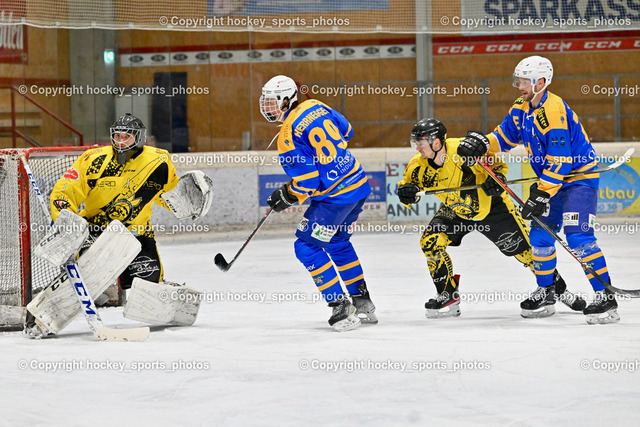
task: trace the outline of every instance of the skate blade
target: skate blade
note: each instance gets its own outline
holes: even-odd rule
[[[619,314],[617,313],[617,309],[613,309],[604,313],[590,314],[586,315],[586,320],[588,324],[606,324],[615,323],[619,322],[620,318]]]
[[[555,305],[547,305],[535,310],[521,309],[521,316],[524,318],[543,318],[552,316],[555,312]]]
[[[455,317],[459,317],[461,313],[460,309],[458,305],[451,306],[445,307],[439,310],[431,309],[426,309],[425,317],[432,319],[440,318]]]
[[[373,324],[378,323],[378,319],[375,313],[373,312],[359,312],[361,313],[357,313],[358,318],[360,319],[361,323],[365,324]]]
[[[339,332],[342,332],[354,329],[360,326],[361,322],[359,318],[353,314],[347,317],[346,319],[336,322],[333,326],[334,329]]]
[[[460,308],[460,303],[459,299],[458,299],[439,309],[426,309],[425,316],[432,319],[437,318],[455,317],[459,317],[461,313]]]

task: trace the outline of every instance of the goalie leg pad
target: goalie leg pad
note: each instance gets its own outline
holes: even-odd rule
[[[119,221],[114,220],[97,239],[93,245],[77,260],[77,264],[91,296],[100,296],[109,285],[113,283],[137,255],[141,247],[139,242]],[[45,332],[56,334],[70,323],[77,314],[82,312],[74,291],[64,272],[54,280],[51,285],[37,295],[27,306],[28,311],[34,315],[37,325]]]
[[[209,177],[200,170],[186,172],[179,180],[177,186],[172,190],[161,195],[162,199],[178,219],[192,218],[194,220],[206,214],[211,206],[213,196],[212,187],[213,183],[210,177]]]
[[[43,239],[39,242],[34,251],[35,255],[47,261],[56,267],[60,266],[77,254],[80,248],[89,235],[88,225],[85,219],[67,209],[62,209],[55,222]]]
[[[123,314],[125,318],[155,325],[171,325],[190,326],[195,322],[202,299],[202,292],[182,286],[164,283],[155,283],[136,277],[129,292]]]

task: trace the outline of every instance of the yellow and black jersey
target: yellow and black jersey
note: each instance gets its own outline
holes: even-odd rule
[[[470,168],[464,165],[461,157],[457,155],[458,147],[463,138],[446,138],[445,147],[447,156],[443,166],[436,165],[433,160],[423,159],[419,152],[411,159],[405,170],[403,180],[398,183],[398,186],[409,183],[414,183],[423,191],[442,189],[481,184],[487,179],[491,179],[483,168],[477,164]],[[482,220],[487,216],[491,208],[491,197],[486,195],[482,189],[450,192],[435,195],[459,217],[470,220]],[[507,176],[508,166],[490,153],[487,157],[492,159],[491,170]],[[503,192],[502,199],[508,202],[508,196]]]
[[[154,236],[149,223],[154,202],[168,209],[160,195],[175,188],[179,179],[168,152],[164,150],[146,146],[123,165],[118,164],[110,145],[89,150],[79,157],[54,186],[50,198],[51,210],[54,221],[62,209],[68,209],[87,219],[88,223],[104,227],[113,220],[118,219],[134,234]],[[78,212],[83,202],[85,207]]]

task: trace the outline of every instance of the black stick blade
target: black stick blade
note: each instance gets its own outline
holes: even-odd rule
[[[221,253],[219,253],[214,257],[214,262],[217,267],[224,272],[228,271],[230,267],[230,266],[226,261],[224,257]]]

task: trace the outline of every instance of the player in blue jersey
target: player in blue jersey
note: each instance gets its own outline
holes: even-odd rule
[[[524,144],[528,154],[531,167],[540,179],[538,184],[531,187],[530,196],[523,206],[522,215],[526,220],[536,216],[555,231],[559,231],[563,224],[568,245],[578,253],[584,261],[590,264],[598,275],[610,283],[609,275],[604,255],[598,245],[594,232],[599,180],[598,174],[590,174],[572,178],[565,178],[569,173],[588,171],[596,168],[598,163],[595,151],[576,113],[558,96],[546,90],[553,77],[552,63],[547,59],[539,56],[531,56],[523,60],[515,67],[513,84],[523,95],[515,101],[505,119],[488,137],[491,143],[491,151],[508,151],[519,144]],[[534,222],[531,227],[530,240],[539,287],[531,296],[521,304],[522,309],[532,311],[542,309],[554,300],[553,273],[557,264],[554,238]],[[583,310],[588,323],[611,323],[619,321],[615,296],[593,275],[585,273],[595,293],[594,301]]]
[[[353,137],[353,130],[350,124],[341,114],[317,100],[297,101],[297,86],[291,78],[278,74],[263,86],[260,101],[260,111],[268,122],[283,122],[277,142],[280,163],[291,181],[274,191],[266,202],[276,213],[310,198],[310,205],[296,231],[297,240],[294,245],[296,256],[309,272],[328,305],[334,309],[328,323],[339,331],[354,329],[362,322],[377,323],[375,307],[370,298],[359,259],[350,241],[354,225],[371,190],[362,166],[347,148],[347,142]],[[340,280],[341,278],[354,303],[344,293]]]

